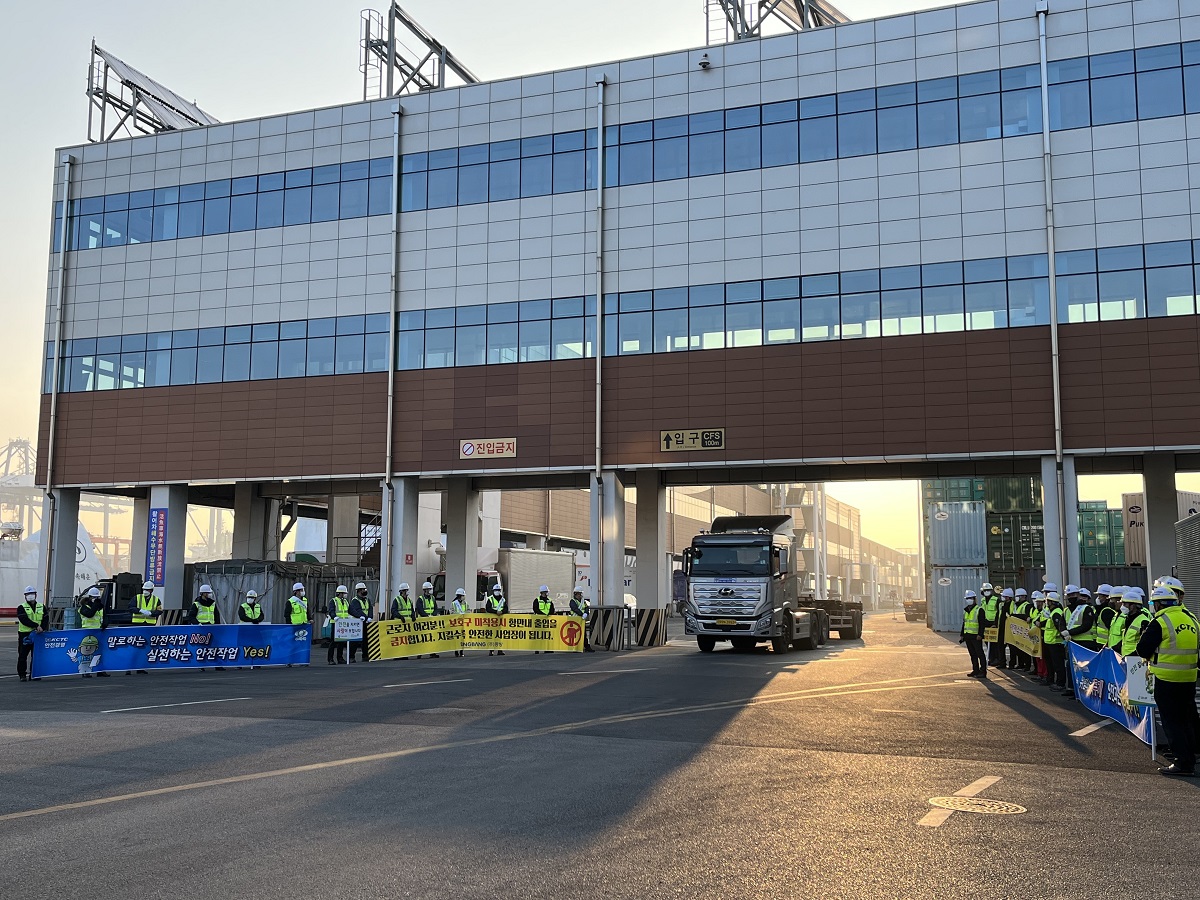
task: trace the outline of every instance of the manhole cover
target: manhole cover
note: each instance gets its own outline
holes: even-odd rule
[[[934,806],[955,811],[986,814],[1008,815],[1019,814],[1027,812],[1026,808],[1016,804],[983,798],[950,796],[930,798],[929,803]]]

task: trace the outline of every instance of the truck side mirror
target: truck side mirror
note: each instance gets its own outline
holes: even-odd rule
[[[684,575],[689,576],[694,557],[699,554],[694,548],[688,547],[683,549],[682,560],[682,564],[681,568]]]
[[[779,552],[779,574],[784,575],[788,574],[788,550],[785,548],[781,548]]]

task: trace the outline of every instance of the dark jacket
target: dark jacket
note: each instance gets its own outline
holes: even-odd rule
[[[370,619],[373,615],[373,605],[369,598],[359,598],[357,595],[350,600],[349,612],[351,618],[355,618]]]
[[[576,600],[573,596],[570,603],[571,614],[581,617],[585,617],[586,613],[586,601],[582,600]]]
[[[44,629],[46,625],[46,617],[48,613],[48,605],[43,605],[43,613],[41,621],[34,621],[28,614],[24,605],[24,599],[22,599],[22,605],[17,606],[17,617],[21,624],[28,628],[35,629],[40,627]]]
[[[1068,628],[1068,632],[1072,638],[1086,634],[1092,630],[1096,620],[1096,612],[1094,607],[1087,605],[1084,610],[1077,625],[1073,628]]]
[[[254,617],[248,616],[244,604],[239,604],[238,609],[238,615],[239,621],[250,624],[258,624],[262,622],[264,618],[264,613],[260,604],[255,607],[257,615]]]
[[[492,605],[495,595],[493,594],[486,599],[483,612],[492,614],[505,615],[510,612],[508,600],[503,595],[500,599],[500,607],[498,612],[493,612]]]
[[[198,599],[190,605],[184,624],[191,625],[198,625],[198,612],[197,607],[200,605]],[[213,610],[213,624],[221,624],[221,617],[219,607],[214,597],[214,599],[211,605]]]
[[[103,598],[96,598],[84,596],[79,605],[79,611],[81,616],[88,617],[92,617],[102,612],[105,608],[105,604]]]
[[[418,617],[425,616],[435,616],[440,614],[441,612],[436,603],[436,598],[432,595],[421,594],[414,601],[415,612]],[[427,612],[425,608],[428,602],[431,611]]]
[[[407,612],[402,614],[398,602],[398,594],[391,602],[389,617],[393,620],[403,620],[407,621],[416,617],[416,600],[410,597],[409,600],[411,612]]]
[[[543,615],[538,610],[538,602],[540,598],[540,594],[539,597],[535,598],[532,605],[532,610],[535,615]],[[549,612],[545,615],[555,615],[556,613],[553,602],[548,599],[549,605]]]

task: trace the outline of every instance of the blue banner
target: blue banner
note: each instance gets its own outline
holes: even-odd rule
[[[1155,742],[1153,707],[1130,702],[1128,678],[1125,662],[1109,647],[1095,653],[1071,641],[1068,645],[1071,669],[1076,696],[1090,710],[1100,716],[1110,718],[1122,725],[1146,744],[1153,747]]]
[[[192,669],[239,665],[272,666],[310,663],[311,625],[300,625],[231,625],[109,628],[105,629],[75,629],[34,634],[33,677],[43,677],[159,669]]]

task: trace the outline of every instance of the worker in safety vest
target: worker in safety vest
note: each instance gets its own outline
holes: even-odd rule
[[[1067,689],[1065,634],[1067,629],[1067,619],[1056,592],[1050,590],[1056,586],[1047,582],[1046,589],[1045,609],[1042,619],[1042,632],[1043,650],[1047,671],[1047,683],[1051,690],[1057,692]]]
[[[311,621],[311,617],[308,606],[308,602],[305,593],[306,589],[302,583],[296,582],[293,586],[292,596],[288,598],[286,615],[289,624],[296,625],[305,624]]]
[[[584,652],[594,652],[589,642],[587,626],[588,622],[590,602],[584,596],[583,590],[581,586],[577,585],[573,593],[570,603],[570,614],[583,619],[584,623],[583,637],[584,641]]]
[[[238,617],[241,624],[261,625],[265,617],[264,612],[258,601],[258,595],[256,591],[248,590],[245,596],[245,601],[238,607]]]
[[[427,581],[422,584],[422,592],[415,601],[416,617],[433,617],[439,615],[440,611],[437,605],[432,582]],[[439,658],[440,654],[430,653],[430,658]],[[415,657],[421,659],[422,655]]]
[[[102,629],[104,624],[103,617],[105,607],[102,597],[102,591],[94,585],[81,596],[79,604],[79,627],[85,629]]]
[[[1030,624],[1031,628],[1036,627],[1040,635],[1044,635],[1045,617],[1045,595],[1040,591],[1034,591],[1031,597]],[[1037,657],[1033,658],[1033,671],[1039,684],[1044,685],[1048,683],[1048,670],[1046,664],[1044,649],[1042,655]]]
[[[1028,598],[1028,594],[1025,588],[1016,588],[1010,607],[1010,616],[1026,625],[1030,625],[1030,615],[1032,611],[1032,605]],[[1010,650],[1012,661],[1012,668],[1024,671],[1030,671],[1032,663],[1032,657],[1013,645]]]
[[[1200,622],[1182,603],[1177,594],[1169,588],[1170,596],[1153,597],[1157,611],[1136,645],[1137,655],[1149,661],[1149,671],[1154,677],[1154,697],[1174,761],[1159,772],[1167,776],[1194,777],[1197,745],[1200,740],[1200,716],[1196,708],[1196,691]]]
[[[977,603],[977,596],[974,591],[966,590],[964,597],[964,611],[959,644],[966,643],[972,666],[972,671],[968,676],[986,680],[988,660],[983,648],[982,633],[982,609]]]
[[[192,625],[212,625],[221,624],[221,619],[219,609],[212,587],[207,584],[202,584],[199,590],[198,595],[191,605],[185,618],[185,624]]]
[[[458,588],[451,603],[451,614],[457,616],[468,615],[471,611],[470,604],[467,598],[465,588]],[[465,654],[465,650],[459,649],[454,651],[454,657],[463,657]]]
[[[405,582],[400,584],[397,595],[392,601],[390,609],[390,618],[394,620],[413,621],[416,615],[414,601],[409,597],[410,585]]]
[[[131,625],[138,626],[152,626],[156,624],[159,617],[162,613],[162,600],[154,594],[155,586],[154,582],[148,580],[143,583],[141,592],[130,602],[131,616]]]
[[[549,587],[546,585],[541,585],[539,589],[539,594],[534,600],[532,606],[532,610],[535,616],[550,616],[555,614],[555,609],[552,601],[549,596]],[[535,651],[535,656],[541,652]]]
[[[32,658],[34,651],[34,641],[33,634],[45,631],[47,607],[38,598],[37,590],[32,585],[25,588],[23,601],[17,608],[18,655],[17,660],[17,673],[21,682],[40,679],[32,679]]]
[[[356,654],[361,651],[363,662],[367,662],[366,635],[366,625],[372,620],[374,612],[374,605],[369,599],[367,586],[364,582],[360,582],[355,585],[355,594],[350,603],[350,617],[362,619],[363,625],[363,640],[349,642],[350,663],[354,663]]]
[[[1159,579],[1160,586],[1166,587],[1171,590],[1176,596],[1181,606],[1185,606],[1185,590],[1181,581],[1173,576],[1166,576]]]
[[[1015,653],[1010,656],[1010,648],[1007,643],[1007,620],[1012,613],[1012,609],[1015,602],[1015,591],[1011,588],[1004,588],[998,592],[1000,597],[997,638],[995,643],[998,647],[998,668],[1016,668],[1017,660]]]
[[[1084,596],[1078,586],[1069,583],[1065,591],[1067,605],[1070,611],[1068,622],[1068,639],[1093,652],[1100,650],[1097,640],[1096,622],[1097,611],[1087,597]]]
[[[1125,594],[1120,608],[1121,612],[1114,624],[1120,623],[1121,632],[1119,644],[1113,648],[1123,656],[1136,655],[1137,644],[1153,617],[1151,613],[1145,606],[1145,600],[1139,591],[1128,590]],[[1164,599],[1165,595],[1161,594],[1157,599]],[[1155,591],[1168,589],[1159,588]]]
[[[492,587],[491,595],[486,598],[484,611],[492,615],[501,616],[508,614],[509,610],[508,600],[504,597],[502,585],[497,584]],[[505,655],[504,650],[489,650],[489,656],[495,654],[499,656]]]
[[[1000,598],[991,583],[983,583],[977,600],[981,611],[981,638],[983,630],[998,626],[1000,617]],[[996,659],[997,649],[994,645],[985,644],[985,650],[988,654],[990,664],[994,666],[998,663]]]
[[[346,660],[345,642],[336,641],[333,639],[332,624],[337,618],[350,618],[350,604],[348,598],[348,588],[344,585],[338,585],[333,598],[329,602],[327,606],[327,614],[332,623],[327,655],[327,665],[344,664]]]

